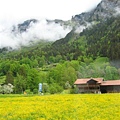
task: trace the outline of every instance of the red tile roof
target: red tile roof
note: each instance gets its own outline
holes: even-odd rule
[[[105,86],[114,85],[120,85],[120,80],[111,80],[107,81],[103,81],[101,84],[101,86]]]
[[[96,82],[101,83],[103,82],[103,78],[88,78],[84,79],[77,79],[74,84],[86,84],[89,80],[93,79],[92,80],[98,81]]]

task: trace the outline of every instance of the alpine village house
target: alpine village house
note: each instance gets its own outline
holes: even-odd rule
[[[77,79],[74,84],[78,89],[78,93],[113,93],[120,92],[120,80],[114,80],[104,81],[104,79],[102,78],[88,78],[84,79]]]

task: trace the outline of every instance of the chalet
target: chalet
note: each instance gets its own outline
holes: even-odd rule
[[[74,84],[78,88],[78,92],[81,93],[107,93],[116,92],[120,92],[120,80],[114,80],[104,81],[104,79],[102,78],[88,78],[84,79],[77,79]]]

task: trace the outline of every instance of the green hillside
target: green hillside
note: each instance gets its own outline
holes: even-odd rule
[[[79,34],[74,32],[73,29],[66,37],[55,42],[41,42],[36,45],[34,45],[27,47],[23,47],[19,50],[9,51],[11,52],[1,50],[0,57],[0,83],[12,83],[14,86],[14,93],[22,93],[26,91],[37,93],[38,85],[40,82],[43,83],[43,92],[48,93],[56,93],[61,92],[65,89],[71,89],[71,91],[74,91],[74,85],[73,87],[74,82],[77,78],[98,77],[102,77],[106,80],[111,80],[120,79],[120,69],[119,65],[120,55],[119,57],[120,49],[119,51],[120,45],[120,17],[114,17],[103,22],[90,27]]]

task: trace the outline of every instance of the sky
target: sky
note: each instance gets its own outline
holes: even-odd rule
[[[25,18],[42,18],[55,19],[59,19],[66,20],[71,19],[72,16],[78,14],[80,14],[82,12],[87,11],[91,9],[97,5],[101,0],[0,0],[0,19],[2,20],[9,19],[13,19],[17,20]]]
[[[51,24],[48,25],[45,20],[45,19],[49,19],[54,20],[52,19],[70,20],[74,15],[89,11],[97,6],[100,1],[102,0],[0,0],[0,48],[7,47],[18,48],[20,44],[21,45],[27,45],[33,40],[43,39],[53,41],[60,39],[66,36],[66,34],[70,32],[72,30],[69,28],[64,29],[62,26],[54,24],[55,23]],[[41,21],[38,24],[32,25],[30,29],[29,28],[27,32],[21,34],[17,34],[15,35],[11,33],[13,25],[16,25],[22,23],[26,20],[28,20],[29,19],[37,19]]]

